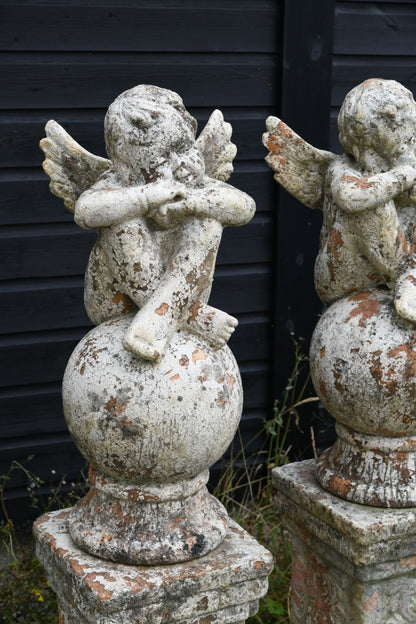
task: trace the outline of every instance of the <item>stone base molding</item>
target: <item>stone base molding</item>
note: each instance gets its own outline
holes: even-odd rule
[[[316,475],[320,485],[332,493],[352,502],[380,507],[416,507],[416,436],[386,437],[361,433],[337,423],[336,430],[338,437],[334,445],[319,457],[316,464]]]
[[[73,543],[68,531],[68,520],[69,510],[47,513],[37,520],[34,529],[37,542],[37,556],[45,568],[48,579],[59,600],[60,624],[163,624],[167,622],[175,624],[242,624],[258,610],[258,600],[266,594],[269,574],[273,564],[271,555],[245,531],[235,523],[231,522],[225,539],[221,545],[208,555],[189,562],[171,565],[147,566],[135,566],[115,563],[97,558],[84,552]]]
[[[320,621],[329,624],[404,624],[416,622],[416,509],[383,509],[356,504],[341,499],[322,489],[315,478],[315,460],[309,460],[274,469],[273,480],[276,507],[282,512],[282,520],[292,539],[293,559],[290,618],[291,624],[315,624]]]

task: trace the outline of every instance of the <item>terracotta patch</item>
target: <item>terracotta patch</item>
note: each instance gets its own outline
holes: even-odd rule
[[[227,382],[230,389],[231,390],[232,390],[235,382],[235,378],[231,375],[227,373],[226,375],[227,377]]]
[[[380,596],[379,592],[375,591],[364,603],[363,605],[363,609],[367,612],[372,611],[378,607],[378,600]]]
[[[114,415],[114,414],[118,414],[122,413],[129,401],[128,400],[124,402],[117,403],[117,401],[114,397],[110,397],[110,399],[106,402],[104,406],[107,411]]]
[[[94,589],[98,596],[100,600],[104,602],[110,600],[113,596],[113,592],[105,588],[105,586],[96,579],[97,573],[90,573],[85,576],[84,581],[88,587]]]
[[[118,290],[112,299],[112,300],[116,305],[120,305],[121,303],[123,313],[127,313],[129,312],[135,307],[132,301],[128,296],[124,294],[119,291]]]
[[[359,317],[359,323],[360,327],[366,327],[366,321],[374,316],[378,313],[381,302],[375,299],[371,299],[371,291],[365,291],[363,292],[359,292],[348,297],[349,302],[350,301],[358,303],[351,311],[345,322],[347,323],[353,318]]]
[[[166,303],[162,303],[156,310],[155,308],[155,313],[159,315],[160,316],[162,316],[166,314],[169,308],[169,305]]]
[[[374,182],[368,182],[369,178],[367,177],[363,177],[361,178],[345,174],[340,178],[344,182],[349,182],[353,184],[358,188],[362,189],[366,189],[370,188],[374,186]]]
[[[194,364],[198,361],[200,360],[204,360],[206,359],[206,355],[204,351],[200,348],[197,348],[192,354],[192,360]]]

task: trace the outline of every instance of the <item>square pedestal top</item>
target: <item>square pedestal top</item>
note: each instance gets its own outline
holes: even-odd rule
[[[267,576],[271,572],[273,563],[271,554],[235,522],[231,522],[226,538],[214,551],[203,557],[189,562],[163,566],[130,566],[102,560],[87,554],[78,548],[70,538],[67,527],[68,510],[46,514],[38,519],[34,525],[38,558],[45,567],[49,581],[62,603],[79,607],[82,603],[82,612],[87,614],[85,622],[182,622],[193,621],[207,614],[223,611],[236,605],[254,603],[267,592]],[[242,621],[243,617],[229,620],[213,619],[208,622]],[[96,613],[95,619],[88,619],[88,612]],[[169,609],[169,618],[159,615]],[[132,613],[136,619],[129,619]]]
[[[357,565],[369,565],[390,560],[413,557],[416,568],[416,508],[394,509],[378,508],[353,503],[343,500],[324,490],[318,483],[315,477],[315,460],[308,460],[287,465],[273,470],[273,485],[276,496],[276,503],[286,517],[285,524],[291,528],[297,526],[298,531],[305,527],[308,532],[332,547]]]

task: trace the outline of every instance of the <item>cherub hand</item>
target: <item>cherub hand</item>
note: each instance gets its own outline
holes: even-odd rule
[[[159,228],[166,229],[177,225],[184,221],[184,219],[195,214],[195,212],[192,208],[188,206],[186,201],[180,200],[164,203],[153,210],[149,215]]]
[[[154,211],[167,202],[183,199],[186,195],[186,187],[182,184],[175,182],[172,180],[162,180],[157,182],[151,183],[145,186],[144,189],[149,210],[149,216],[153,216]]]

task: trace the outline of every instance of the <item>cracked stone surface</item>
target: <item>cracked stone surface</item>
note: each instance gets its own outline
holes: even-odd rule
[[[130,318],[123,317],[99,325],[80,341],[68,363],[63,382],[64,411],[69,430],[78,447],[94,468],[90,474],[91,490],[73,509],[70,516],[70,533],[79,546],[94,555],[120,562],[135,564],[173,563],[204,555],[218,545],[226,535],[228,516],[223,506],[209,494],[206,488],[209,467],[221,457],[231,442],[239,422],[242,408],[242,386],[237,364],[228,346],[216,351],[202,338],[183,332],[174,334],[165,356],[157,363],[143,361],[124,349],[122,343]]]
[[[135,566],[118,564],[93,557],[80,550],[68,535],[68,510],[46,514],[38,519],[34,528],[37,540],[37,556],[44,566],[51,586],[59,597],[61,624],[163,624],[167,622],[174,624],[241,624],[258,609],[258,600],[267,593],[267,578],[273,566],[272,556],[245,531],[235,523],[231,521],[226,537],[220,546],[210,554],[194,561],[165,566]]]
[[[266,591],[272,557],[252,538],[230,521],[225,509],[206,488],[210,466],[220,459],[233,439],[241,417],[243,394],[239,368],[227,344],[238,323],[233,316],[208,304],[223,227],[245,225],[254,215],[255,203],[249,196],[228,184],[236,149],[231,140],[232,127],[216,109],[197,138],[197,122],[186,110],[181,98],[174,92],[151,85],[139,85],[121,94],[109,107],[104,123],[108,160],[87,152],[57,123],[49,120],[41,147],[45,154],[44,169],[51,179],[50,190],[62,199],[80,227],[99,230],[85,274],[84,303],[95,328],[80,341],[68,362],[63,382],[64,413],[72,438],[90,464],[90,492],[70,510],[41,517],[35,525],[38,556],[60,601],[60,624],[167,624],[241,624],[257,610],[258,600]]]
[[[291,624],[315,624],[320,621],[332,624],[410,624],[416,621],[416,509],[381,509],[348,502],[324,490],[317,482],[315,476],[315,460],[309,460],[273,469],[273,484],[276,506],[282,513],[282,521],[291,535],[293,554],[291,593]]]
[[[274,178],[307,207],[323,210],[319,250],[315,265],[315,285],[318,296],[327,307],[314,331],[310,352],[311,373],[316,393],[337,422],[338,441],[317,460],[317,478],[322,486],[342,498],[367,505],[386,507],[410,507],[416,505],[416,416],[414,399],[416,387],[416,234],[415,221],[416,199],[416,105],[411,92],[395,81],[375,78],[364,81],[346,95],[338,117],[339,139],[345,154],[337,155],[313,147],[277,118],[271,117],[266,121],[267,131],[262,139],[269,152],[266,160],[275,173]]]
[[[57,122],[50,120],[40,146],[46,156],[43,166],[51,180],[50,191],[62,199],[80,227],[99,230],[85,274],[84,302],[91,321],[97,326],[80,341],[67,365],[63,383],[64,414],[73,440],[91,465],[89,494],[73,508],[69,519],[70,533],[77,544],[91,554],[122,563],[147,564],[172,563],[203,556],[216,547],[226,536],[228,517],[222,505],[207,493],[208,468],[221,457],[233,439],[241,416],[243,397],[239,368],[227,344],[238,323],[233,316],[208,304],[219,245],[224,227],[244,225],[254,216],[255,202],[246,194],[227,183],[237,149],[231,141],[232,127],[216,109],[197,138],[197,121],[188,113],[178,93],[152,85],[139,85],[121,93],[109,107],[104,122],[108,160],[87,152]]]

